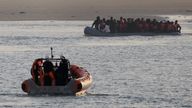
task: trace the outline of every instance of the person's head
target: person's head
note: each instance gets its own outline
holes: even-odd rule
[[[97,16],[96,19],[99,20],[100,20],[100,16]]]
[[[113,17],[110,17],[110,20],[113,20]]]
[[[61,54],[60,59],[64,59],[66,58],[62,55]]]
[[[175,24],[179,23],[178,22],[178,20],[175,20]]]
[[[144,21],[144,18],[142,16],[141,21]]]
[[[120,20],[123,20],[123,17],[120,17]]]
[[[101,19],[104,21],[102,22],[106,22],[106,19],[105,18]]]
[[[43,62],[43,60],[42,59],[38,59],[37,58],[36,63],[38,66],[42,66]]]
[[[110,23],[110,21],[108,19],[106,22],[106,25],[109,25]]]

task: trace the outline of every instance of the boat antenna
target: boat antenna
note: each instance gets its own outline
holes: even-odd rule
[[[51,57],[53,60],[54,55],[53,57],[53,48],[51,46],[50,50],[51,48]]]

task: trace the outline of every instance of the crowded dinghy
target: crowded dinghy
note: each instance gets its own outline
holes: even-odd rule
[[[156,19],[152,19],[146,18],[148,19],[140,18],[125,18],[121,17],[119,18],[121,19],[117,20],[112,17],[109,19],[102,18],[104,19],[102,19],[98,16],[94,22],[93,23],[91,27],[85,27],[84,30],[84,34],[87,36],[129,36],[136,35],[143,36],[147,36],[166,35],[180,35],[181,31],[181,26],[179,25],[177,20],[173,22],[174,21],[165,20],[159,21]]]

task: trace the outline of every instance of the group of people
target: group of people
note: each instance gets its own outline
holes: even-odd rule
[[[181,26],[179,25],[177,20],[173,22],[174,21],[158,21],[155,19],[152,20],[148,18],[149,19],[139,18],[135,18],[137,19],[131,18],[127,18],[127,19],[122,17],[121,16],[119,20],[117,20],[112,17],[109,18],[111,19],[104,19],[106,18],[101,19],[98,15],[96,19],[91,26],[94,27],[98,30],[103,32],[112,33],[128,33],[145,32],[158,32],[162,33],[177,32],[181,32]]]
[[[68,60],[64,57],[62,56],[58,67],[56,62],[56,65],[53,65],[52,61],[51,61],[48,59],[36,59],[33,64],[31,70],[31,72],[32,78],[37,85],[44,86],[52,86],[59,85],[57,86],[66,85],[70,79],[69,78],[69,72],[70,64],[69,60]]]

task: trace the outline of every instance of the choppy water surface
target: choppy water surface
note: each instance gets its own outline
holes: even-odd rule
[[[0,107],[6,107],[23,108],[27,107],[32,108],[72,108],[76,107],[89,108],[120,108],[118,107],[131,108],[192,108],[192,16],[171,16],[172,19],[180,19],[183,29],[181,36],[158,36],[154,37],[148,36],[110,37],[85,37],[83,33],[83,29],[86,25],[90,25],[91,21],[4,21],[0,22],[0,86]],[[21,85],[22,81],[31,77],[29,71],[34,58],[43,57],[50,54],[50,49],[51,45],[54,49],[54,53],[57,57],[62,54],[72,62],[86,68],[92,74],[94,82],[88,91],[88,95],[80,97],[70,96],[29,96],[21,90]]]

